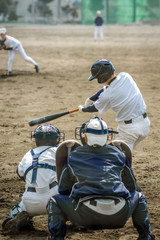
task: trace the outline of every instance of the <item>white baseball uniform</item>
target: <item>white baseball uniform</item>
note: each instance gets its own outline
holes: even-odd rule
[[[105,39],[104,38],[103,34],[103,30],[102,26],[95,26],[94,37],[95,40],[97,40],[97,37],[99,33],[99,35],[101,40]]]
[[[57,180],[56,170],[55,155],[57,147],[53,147],[41,146],[36,148],[31,151],[27,152],[24,156],[22,160],[19,164],[17,169],[19,176],[24,177],[25,177],[25,182],[26,182],[24,195],[23,193],[21,202],[19,203],[20,211],[27,211],[31,216],[42,215],[47,213],[46,210],[46,206],[50,197],[58,193],[58,189]],[[38,167],[35,176],[35,182],[32,183],[33,177],[33,171],[34,171],[32,167],[33,163],[33,159],[37,154],[39,155],[38,160]]]
[[[12,50],[8,50],[9,57],[8,62],[8,72],[12,72],[12,67],[15,54],[15,51],[17,51],[24,60],[31,63],[35,66],[39,65],[30,57],[28,56],[27,55],[20,41],[10,36],[6,35],[6,39],[5,39],[4,43],[6,46],[6,48],[12,48]]]
[[[99,96],[98,100],[94,104],[96,108],[100,114],[104,114],[109,108],[113,109],[116,113],[116,119],[115,119],[118,123],[118,127],[117,129],[119,133],[117,136],[117,140],[123,140],[130,146],[131,150],[142,140],[149,134],[150,122],[147,116],[146,111],[146,105],[144,101],[141,93],[135,82],[132,78],[128,73],[122,72],[117,75],[117,77],[109,85]]]

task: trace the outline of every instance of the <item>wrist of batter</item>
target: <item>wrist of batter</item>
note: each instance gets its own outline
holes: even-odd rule
[[[91,105],[90,105],[81,109],[83,110],[81,111],[86,112],[98,112],[98,111],[94,104],[93,104]]]

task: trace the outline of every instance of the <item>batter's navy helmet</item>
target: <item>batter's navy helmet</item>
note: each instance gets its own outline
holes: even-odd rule
[[[96,78],[97,78],[98,83],[100,83],[100,84],[105,82],[110,78],[113,73],[114,73],[115,69],[113,65],[109,60],[105,59],[102,59],[97,61],[92,65],[91,69],[91,73],[92,75],[87,79],[90,81]]]

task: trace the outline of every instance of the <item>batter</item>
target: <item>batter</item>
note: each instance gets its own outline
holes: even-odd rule
[[[116,119],[115,119],[118,124],[117,130],[119,133],[116,138],[118,140],[122,140],[130,146],[131,150],[141,141],[148,136],[150,127],[150,122],[146,112],[146,105],[139,89],[132,77],[128,73],[124,72],[120,73],[117,76],[115,73],[115,69],[112,63],[106,59],[102,59],[97,61],[92,65],[91,70],[92,75],[87,79],[90,81],[97,78],[98,82],[99,83],[104,85],[104,87],[94,95],[91,97],[86,99],[84,108],[81,104],[79,107],[79,112],[98,112],[103,115],[108,109],[112,109],[116,114]]]

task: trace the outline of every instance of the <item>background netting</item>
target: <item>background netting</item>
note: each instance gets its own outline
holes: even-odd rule
[[[94,24],[94,20],[96,16],[96,12],[97,10],[101,10],[101,15],[104,19],[104,23],[129,23],[138,21],[142,21],[159,20],[160,18],[160,0],[108,0],[82,0],[82,9],[81,7],[82,15],[82,24]]]

